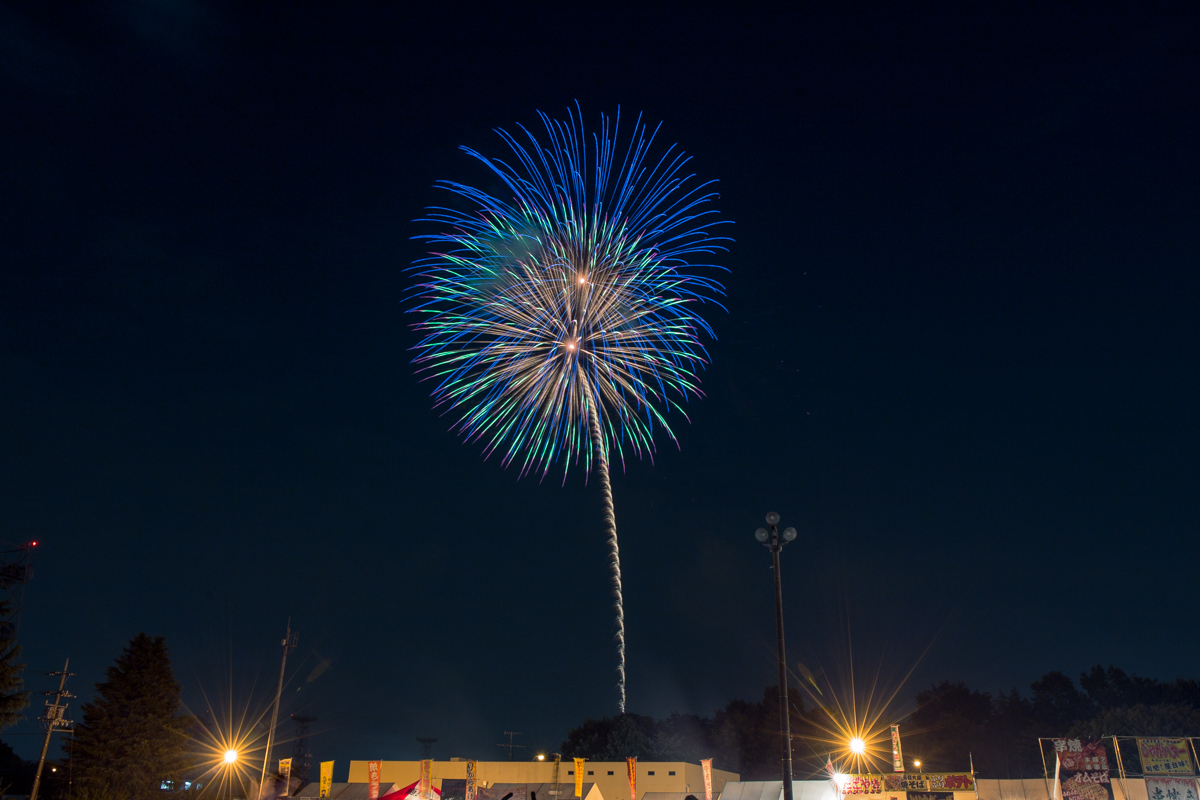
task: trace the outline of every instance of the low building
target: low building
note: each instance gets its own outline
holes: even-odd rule
[[[639,800],[648,794],[694,795],[701,800],[705,796],[702,766],[686,762],[638,762],[636,768],[636,789]],[[537,784],[553,785],[555,764],[548,761],[476,761],[476,780],[480,787],[487,788],[502,784],[529,786]],[[594,784],[600,796],[595,800],[631,800],[626,762],[588,762],[584,764],[583,784]],[[420,761],[381,761],[380,782],[384,792],[392,785],[407,786],[420,778]],[[466,778],[466,759],[452,759],[448,761],[434,761],[432,767],[433,784],[441,791],[444,780],[460,781]],[[574,797],[574,760],[564,760],[558,765],[560,793],[559,797],[551,797],[552,787],[538,793],[539,800],[566,800]],[[712,769],[713,797],[717,797],[727,782],[739,780],[738,774],[722,770]],[[350,784],[367,783],[367,761],[355,760],[350,763],[349,778]],[[664,797],[650,800],[675,800]]]
[[[1061,795],[1053,790],[1053,780],[1037,779],[975,779],[975,790],[953,792],[953,800],[1060,800]],[[906,792],[885,791],[877,795],[838,794],[831,780],[793,781],[793,800],[906,800]],[[782,800],[782,781],[730,781],[725,784],[720,800]],[[1114,776],[1111,781],[1114,800],[1149,800],[1144,780],[1139,778],[1122,779]]]

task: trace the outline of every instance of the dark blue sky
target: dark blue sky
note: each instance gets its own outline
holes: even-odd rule
[[[705,391],[652,464],[633,462],[613,479],[626,585],[630,711],[709,713],[733,698],[755,699],[774,677],[769,558],[751,536],[769,509],[802,532],[784,556],[790,655],[842,676],[849,630],[860,675],[880,665],[892,685],[930,648],[901,697],[940,677],[995,690],[1103,662],[1158,678],[1196,677],[1194,564],[1200,552],[1200,359],[1200,76],[1196,18],[927,4],[778,14],[734,8],[677,12],[561,5],[555,10],[359,7],[241,9],[193,0],[104,3],[0,5],[0,501],[4,540],[40,539],[21,632],[32,690],[69,655],[82,695],[136,632],[166,635],[192,710],[231,692],[239,704],[264,705],[287,616],[301,635],[283,711],[317,714],[317,760],[416,756],[416,735],[438,736],[435,756],[497,757],[503,729],[523,731],[527,745],[553,747],[581,719],[615,712],[613,632],[598,492],[579,477],[522,480],[450,434],[408,365],[412,335],[401,302],[434,179],[485,180],[458,145],[500,153],[494,129],[580,104],[589,123],[619,107],[665,121],[661,137],[693,153],[698,174],[721,180],[721,211],[737,223]],[[31,722],[4,735],[25,756],[37,755]]]

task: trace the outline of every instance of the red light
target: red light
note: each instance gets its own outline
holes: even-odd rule
[[[33,541],[29,544],[31,544],[31,546],[37,546],[37,541]]]

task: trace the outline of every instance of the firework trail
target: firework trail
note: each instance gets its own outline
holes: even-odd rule
[[[541,114],[544,142],[521,126],[521,139],[497,129],[512,154],[512,163],[463,148],[504,184],[503,198],[460,183],[438,182],[455,197],[455,207],[430,208],[427,221],[440,225],[442,232],[421,236],[433,249],[417,263],[411,310],[421,316],[414,326],[422,335],[414,361],[425,378],[433,381],[436,405],[458,417],[456,428],[468,441],[483,441],[486,454],[499,453],[503,464],[519,463],[520,473],[547,472],[558,461],[566,468],[583,460],[586,472],[595,469],[602,487],[616,610],[619,710],[625,712],[625,634],[619,552],[609,470],[613,455],[623,463],[626,447],[636,456],[653,456],[656,428],[676,440],[664,414],[699,392],[697,373],[708,360],[700,335],[713,336],[698,307],[722,294],[721,284],[698,273],[728,239],[712,235],[711,228],[723,222],[708,204],[717,197],[712,182],[693,184],[684,169],[690,159],[673,145],[654,161],[647,158],[655,136],[638,117],[624,151],[617,148],[620,121],[601,116],[600,131],[588,137],[577,107],[564,122]]]

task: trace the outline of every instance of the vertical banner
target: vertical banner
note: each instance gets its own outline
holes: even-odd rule
[[[1110,780],[1107,754],[1102,740],[1082,741],[1078,739],[1052,739],[1056,754],[1056,774],[1061,800],[1113,800],[1114,796]]]
[[[583,772],[585,759],[581,758],[574,758],[575,772],[574,779],[574,797],[578,798],[582,798]]]
[[[367,761],[368,790],[368,796],[369,800],[377,800],[380,793],[380,785],[381,761]]]
[[[278,773],[280,777],[282,785],[282,793],[280,796],[284,797],[288,796],[290,787],[290,778],[292,759],[290,758],[279,759],[278,766]]]
[[[893,771],[899,773],[904,771],[899,730],[899,724],[891,725],[891,733],[893,752]]]
[[[705,792],[705,800],[712,800],[712,758],[708,759],[702,759],[700,763],[702,767]]]
[[[627,766],[630,791],[630,800],[636,800],[636,767],[637,757],[627,757]]]
[[[325,762],[320,762],[319,798],[329,798],[332,784],[332,778],[334,761],[327,761]]]
[[[1178,738],[1137,738],[1138,751],[1142,766],[1142,774],[1148,777],[1162,775],[1193,775],[1193,766],[1186,739]]]
[[[429,759],[420,761],[420,775],[418,783],[418,797],[422,800],[426,800],[432,797],[432,760]]]
[[[473,760],[468,760],[466,766],[465,800],[476,800],[476,780],[477,762]]]

